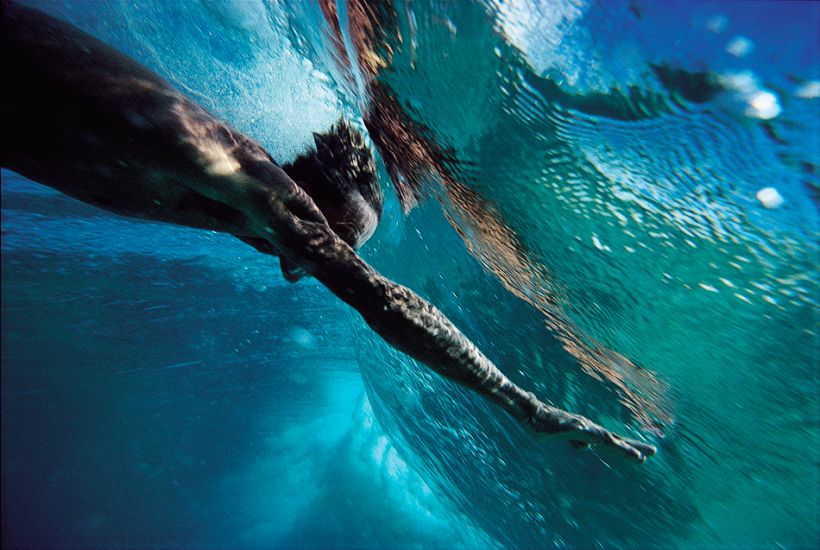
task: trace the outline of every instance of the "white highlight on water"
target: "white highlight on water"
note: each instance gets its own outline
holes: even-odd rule
[[[756,197],[761,204],[766,208],[771,209],[775,209],[783,205],[784,199],[776,189],[772,187],[766,187],[761,189],[756,193]]]
[[[749,55],[754,49],[754,42],[743,36],[736,36],[726,45],[726,51],[732,55],[739,58]]]
[[[804,99],[815,99],[820,97],[820,81],[815,80],[811,80],[803,83],[795,89],[795,96]]]
[[[760,90],[751,95],[748,99],[749,106],[746,111],[747,115],[765,120],[769,120],[778,116],[781,112],[781,108],[777,96],[768,90]]]
[[[311,349],[315,347],[316,343],[316,337],[308,330],[299,326],[294,326],[289,333],[289,339],[298,346],[303,349]]]
[[[708,18],[706,22],[706,28],[710,31],[716,34],[720,34],[725,30],[728,25],[728,19],[725,15],[721,14],[716,14]]]
[[[604,252],[611,252],[611,248],[609,246],[602,244],[597,235],[593,233],[592,238],[592,242],[596,249],[597,249]]]

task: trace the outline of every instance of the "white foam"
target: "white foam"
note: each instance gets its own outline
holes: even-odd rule
[[[573,22],[581,18],[589,8],[590,3],[583,0],[511,0],[504,2],[498,2],[496,6],[498,23],[508,41],[525,54],[527,61],[537,73],[542,74],[552,68],[557,67],[567,69],[572,66],[573,54],[560,47],[564,42],[566,33],[571,31]],[[574,75],[564,74],[565,78],[572,81]]]

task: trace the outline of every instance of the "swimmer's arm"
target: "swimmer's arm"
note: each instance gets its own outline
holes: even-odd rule
[[[282,236],[283,241],[292,252],[292,257],[335,294],[358,311],[371,328],[397,349],[424,363],[440,374],[465,386],[490,399],[538,433],[550,435],[562,435],[582,445],[603,445],[641,462],[656,452],[653,446],[618,436],[584,417],[546,405],[513,383],[462,333],[434,306],[409,289],[383,277],[365,262],[326,225],[298,220]]]

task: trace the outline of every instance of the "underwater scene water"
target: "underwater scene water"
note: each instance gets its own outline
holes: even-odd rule
[[[150,67],[218,116],[264,145],[277,161],[289,162],[341,116],[367,132],[377,154],[386,207],[380,228],[360,253],[379,270],[433,302],[515,382],[551,403],[658,446],[658,454],[642,464],[532,435],[497,407],[388,347],[358,316],[315,280],[285,283],[276,261],[229,236],[118,217],[3,170],[2,175],[2,541],[9,548],[403,548],[449,547],[482,548],[813,548],[820,545],[817,304],[818,174],[820,154],[820,3],[545,0],[410,2],[230,0],[63,1],[26,2],[85,30]]]

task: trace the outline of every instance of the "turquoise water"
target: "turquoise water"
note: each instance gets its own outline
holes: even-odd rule
[[[357,60],[345,65],[318,4],[240,1],[188,2],[45,2],[35,4],[133,55],[287,162],[342,114],[358,122],[366,113],[370,78],[389,89],[419,133],[448,155],[412,185],[380,168],[387,201],[383,225],[361,253],[380,270],[434,302],[514,380],[554,403],[658,444],[659,454],[641,466],[553,441],[538,441],[495,408],[387,347],[326,290],[313,281],[285,284],[276,262],[225,236],[115,217],[4,171],[2,191],[2,522],[4,547],[569,547],[816,547],[820,542],[818,499],[817,209],[818,115],[820,5],[808,3],[515,1],[441,3],[399,2],[371,16],[385,30],[379,52],[388,62],[373,76]],[[340,3],[341,34],[350,51],[358,28],[346,18],[357,3]],[[771,186],[784,201],[774,208],[757,193]],[[396,196],[409,187],[423,200],[415,207]]]

